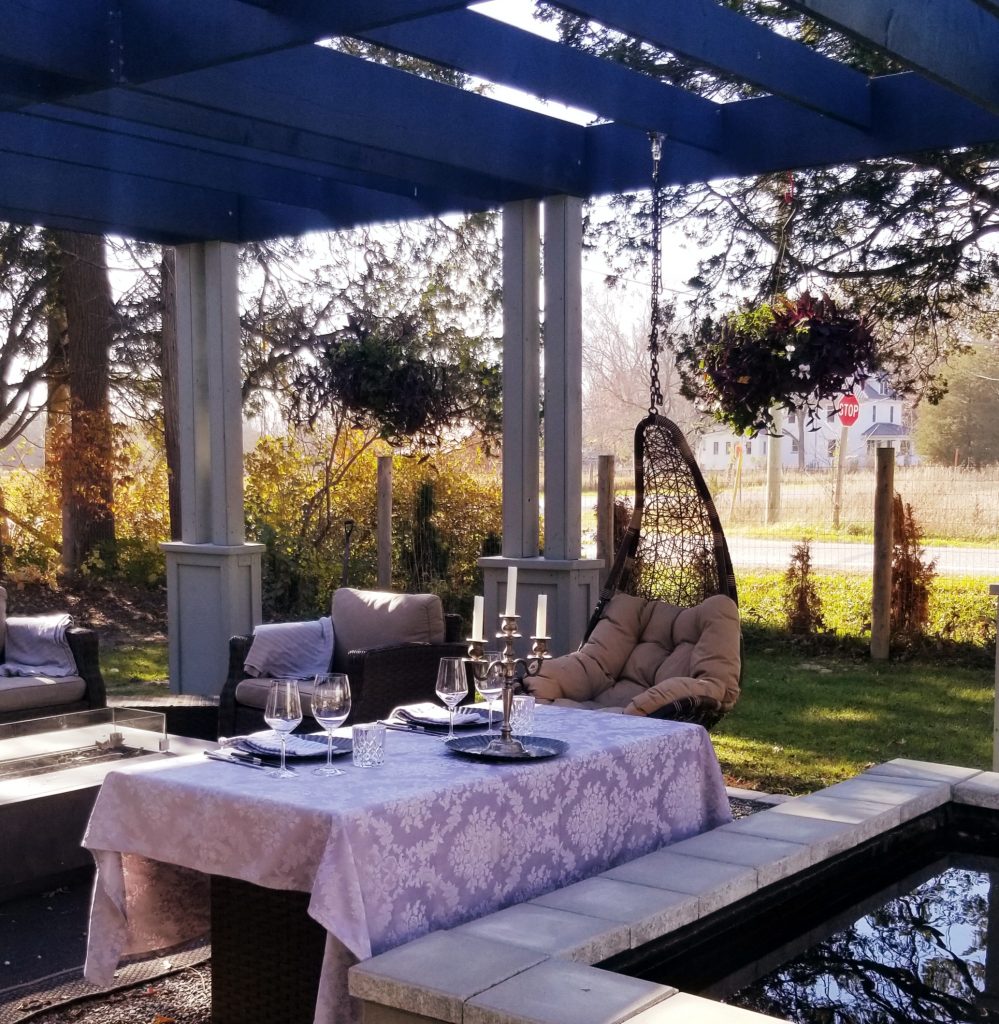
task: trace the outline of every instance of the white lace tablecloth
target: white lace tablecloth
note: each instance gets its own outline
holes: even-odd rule
[[[731,820],[724,782],[708,735],[701,727],[636,717],[546,707],[537,709],[535,732],[569,741],[569,752],[554,760],[509,764],[481,763],[450,755],[437,735],[388,732],[385,765],[363,770],[340,758],[345,776],[324,779],[311,774],[312,762],[299,765],[300,778],[284,782],[247,769],[189,757],[109,772],[98,796],[84,840],[96,859],[98,871],[91,914],[86,978],[108,985],[121,957],[169,947],[208,932],[208,875],[219,873],[270,888],[311,892],[309,914],[330,933],[316,1014],[317,1024],[352,1016],[346,995],[346,966],[437,929],[448,928],[565,885]]]

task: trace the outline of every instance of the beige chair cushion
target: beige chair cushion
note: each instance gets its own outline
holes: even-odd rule
[[[263,710],[266,708],[268,695],[274,679],[267,677],[245,678],[236,686],[235,699],[238,704]],[[304,716],[311,716],[311,701],[315,682],[311,679],[300,679],[298,682]]]
[[[0,677],[0,713],[20,711],[38,708],[49,708],[82,700],[86,691],[86,683],[81,677],[75,676],[58,677],[36,676]]]
[[[540,700],[647,715],[681,697],[695,695],[716,698],[727,712],[739,697],[740,653],[740,629],[738,608],[731,599],[718,594],[689,609],[621,594],[613,596],[585,645],[577,652],[548,662],[537,676],[527,680],[530,689]]]
[[[334,670],[345,671],[347,654],[351,651],[402,643],[444,643],[445,625],[443,607],[439,597],[434,594],[400,594],[339,588],[333,594],[331,612],[336,639],[333,662]]]

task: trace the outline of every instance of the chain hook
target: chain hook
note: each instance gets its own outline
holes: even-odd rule
[[[660,335],[662,327],[662,313],[660,299],[662,288],[662,230],[664,197],[661,182],[661,163],[663,147],[663,136],[657,132],[650,132],[652,159],[652,240],[651,297],[649,348],[650,358],[650,400],[649,415],[656,415],[664,403],[660,380],[659,354],[661,350]]]

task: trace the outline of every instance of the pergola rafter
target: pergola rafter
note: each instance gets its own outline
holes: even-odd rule
[[[581,196],[645,187],[648,175],[647,133],[657,131],[670,139],[665,181],[681,183],[999,141],[999,20],[995,0],[790,0],[789,5],[855,37],[911,71],[873,79],[710,0],[564,0],[564,8],[752,88],[754,98],[715,103],[636,71],[497,21],[457,0],[211,0],[10,0],[0,4],[0,165],[6,172],[0,191],[0,218],[118,232],[149,240],[248,239],[496,206],[514,200],[563,194]],[[334,35],[351,35],[470,76],[591,111],[598,122],[585,127],[315,44]]]

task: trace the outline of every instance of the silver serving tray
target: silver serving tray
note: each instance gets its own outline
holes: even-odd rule
[[[489,743],[495,736],[480,734],[473,736],[462,736],[445,742],[445,746],[453,753],[478,760],[499,762],[536,760],[560,756],[568,749],[568,743],[561,740],[530,735],[514,737],[524,745],[525,753],[502,753],[488,750]]]

